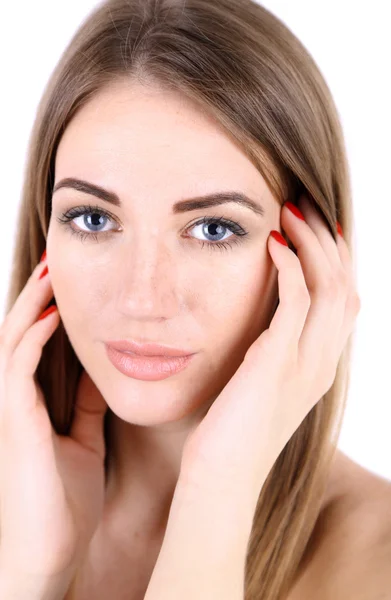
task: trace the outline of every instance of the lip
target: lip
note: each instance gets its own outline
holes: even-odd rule
[[[159,356],[143,356],[122,352],[117,350],[111,345],[105,344],[107,356],[113,365],[123,374],[134,379],[149,381],[156,381],[165,379],[183,370],[190,362],[194,355],[176,356],[169,357]]]
[[[106,345],[120,352],[145,357],[183,357],[195,354],[188,350],[174,348],[163,344],[153,343],[146,343],[142,344],[132,340],[111,340],[105,343]]]

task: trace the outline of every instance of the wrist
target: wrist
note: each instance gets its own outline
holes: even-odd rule
[[[206,477],[198,477],[195,484],[192,478],[180,475],[176,488],[172,505],[172,512],[181,511],[198,513],[200,517],[209,515],[213,515],[213,522],[218,526],[222,523],[226,528],[229,523],[240,522],[243,528],[248,530],[250,535],[253,520],[262,486],[243,481],[235,480],[231,481]]]
[[[163,544],[145,596],[145,600],[177,600],[184,598],[191,600],[202,597],[206,600],[218,598],[243,598],[243,593],[247,551],[254,514],[250,503],[241,500],[240,493],[230,496],[222,492],[197,485],[197,487],[178,481],[171,507]]]
[[[200,551],[204,557],[208,556],[215,561],[230,559],[230,554],[234,558],[245,557],[251,532],[256,506],[247,496],[238,489],[233,493],[229,493],[225,490],[199,485],[195,488],[179,480],[176,489],[171,507],[165,535],[164,543],[169,544],[174,548],[188,548],[191,544],[194,552]]]

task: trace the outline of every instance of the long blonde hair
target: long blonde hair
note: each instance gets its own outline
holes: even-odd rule
[[[239,143],[281,204],[288,199],[294,203],[304,190],[324,217],[335,240],[337,218],[340,222],[354,262],[352,243],[353,219],[348,165],[341,124],[330,91],[317,66],[303,45],[281,21],[262,6],[249,0],[105,0],[85,19],[64,52],[46,87],[37,112],[29,143],[13,258],[11,281],[6,303],[6,313],[11,309],[45,248],[51,208],[56,150],[69,121],[101,88],[118,79],[151,81],[194,98],[224,126],[226,133]],[[317,521],[342,422],[350,378],[351,335],[341,357],[333,385],[310,412],[288,442],[276,461],[260,494],[248,548],[245,584],[245,600],[277,600],[285,598],[297,576]],[[44,348],[37,372],[37,380],[42,388],[53,427],[58,434],[67,435],[72,421],[75,392],[82,369],[61,323]]]

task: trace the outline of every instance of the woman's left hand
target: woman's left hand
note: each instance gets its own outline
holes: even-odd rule
[[[281,224],[297,251],[298,256],[288,247],[281,244],[270,235],[268,242],[269,252],[278,270],[279,304],[270,325],[249,348],[241,365],[212,405],[200,424],[189,435],[183,450],[180,479],[185,485],[220,490],[239,490],[242,496],[246,489],[255,503],[264,482],[276,459],[308,413],[332,386],[341,354],[353,329],[356,317],[360,309],[360,301],[356,291],[349,248],[339,233],[336,243],[324,219],[311,204],[305,195],[298,202],[306,221],[297,217],[284,205],[281,211]]]

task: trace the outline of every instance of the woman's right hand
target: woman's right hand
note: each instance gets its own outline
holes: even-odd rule
[[[105,448],[103,424],[107,404],[84,370],[76,394],[75,414],[69,437],[57,435],[52,427],[41,390],[35,375],[42,353],[42,348],[59,325],[60,317],[57,309],[43,319],[37,319],[53,296],[50,274],[38,278],[46,265],[45,259],[35,269],[0,328],[0,566],[2,571],[31,579],[56,577],[77,566],[87,548],[101,517],[104,501],[104,468]]]

